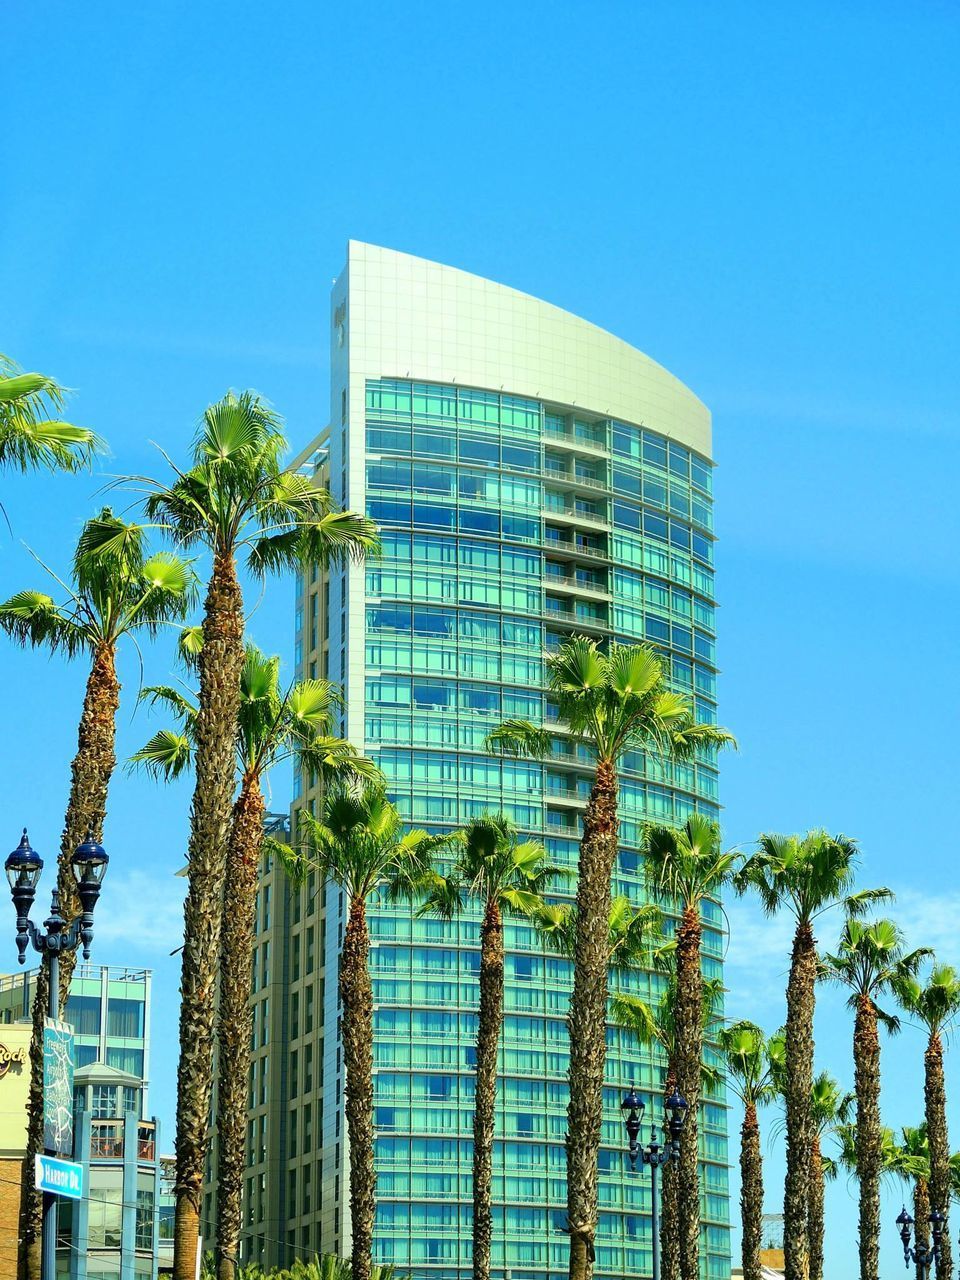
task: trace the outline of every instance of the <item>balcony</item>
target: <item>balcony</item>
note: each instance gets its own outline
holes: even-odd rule
[[[91,1128],[90,1151],[91,1159],[108,1159],[113,1160],[122,1159],[124,1146],[123,1135],[123,1120],[110,1120],[108,1121],[94,1121]]]
[[[93,1120],[91,1125],[90,1158],[96,1160],[122,1160],[124,1156],[124,1121],[119,1118]],[[152,1162],[156,1159],[156,1143],[155,1126],[150,1123],[140,1123],[137,1128],[137,1160]]]
[[[566,446],[592,455],[606,454],[608,450],[606,429],[602,426],[596,427],[591,431],[584,423],[579,429],[568,425],[561,426],[552,422],[545,422],[542,432],[543,440],[563,443]]]
[[[589,501],[569,500],[567,495],[546,490],[544,494],[543,514],[549,519],[570,520],[585,524],[606,528],[609,524],[609,513],[606,502],[596,503]]]
[[[610,558],[607,550],[587,542],[551,536],[549,529],[545,536],[543,545],[547,551],[556,551],[560,554],[574,556],[582,556],[605,560]]]
[[[551,573],[548,565],[544,578],[544,582],[548,589],[555,587],[568,588],[574,591],[598,594],[609,597],[611,593],[606,583],[602,581],[596,581],[585,575],[579,573],[572,575]]]
[[[545,604],[544,617],[551,621],[558,622],[575,627],[582,627],[591,630],[605,631],[609,625],[607,618],[590,613],[585,610],[575,609],[567,606],[573,602],[553,601],[548,595]]]

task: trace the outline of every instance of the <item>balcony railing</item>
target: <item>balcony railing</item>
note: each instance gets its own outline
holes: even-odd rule
[[[544,577],[545,585],[549,588],[556,586],[610,595],[610,589],[606,583],[582,579],[578,576],[559,575],[547,572]]]
[[[589,477],[565,470],[545,468],[543,475],[546,481],[557,481],[567,484],[582,486],[602,491],[608,490],[610,486],[606,480],[599,478]]]
[[[542,435],[545,440],[552,439],[594,450],[607,451],[606,432],[596,438],[592,436],[587,436],[571,428],[562,428],[552,425],[544,424]]]
[[[124,1148],[123,1136],[122,1131],[118,1134],[115,1129],[106,1130],[95,1127],[91,1134],[90,1150],[91,1158],[96,1159],[122,1159]]]
[[[587,626],[592,629],[605,629],[609,625],[607,619],[582,615],[574,611],[558,609],[546,606],[543,616],[547,619],[562,622],[566,624]]]
[[[606,550],[567,540],[551,538],[545,538],[543,546],[550,551],[557,550],[564,554],[571,554],[582,555],[600,559],[609,559],[609,554]]]
[[[122,1159],[124,1155],[124,1131],[122,1118],[113,1118],[108,1120],[93,1121],[91,1126],[90,1155],[92,1159]],[[138,1124],[137,1137],[137,1158],[142,1161],[154,1161],[156,1157],[156,1142],[155,1127],[148,1123]]]

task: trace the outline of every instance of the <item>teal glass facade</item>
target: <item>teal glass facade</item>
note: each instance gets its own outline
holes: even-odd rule
[[[366,752],[381,764],[396,802],[412,824],[441,830],[493,810],[508,813],[522,830],[544,839],[555,861],[575,869],[580,818],[590,786],[590,759],[568,743],[543,692],[544,657],[572,632],[628,643],[644,639],[665,653],[674,687],[694,698],[699,719],[717,718],[711,474],[709,460],[646,427],[527,397],[398,379],[367,379],[365,389],[366,501],[383,534],[383,558],[366,569],[363,731]],[[460,1280],[470,1269],[472,1073],[477,1001],[478,921],[468,915],[452,925],[381,905],[372,910],[378,1206],[374,1256],[419,1279]],[[507,925],[506,990],[495,1170],[495,1271],[528,1280],[566,1275],[564,1151],[570,965],[545,952],[530,929],[515,922]],[[649,1174],[628,1169],[619,1106],[622,1091],[633,1081],[648,1094],[659,1089],[663,1067],[625,1034],[610,1030],[595,1273],[603,1278],[650,1275]],[[681,823],[693,810],[718,815],[716,759],[666,766],[640,751],[624,761],[621,789],[621,849],[616,889],[638,903],[645,898],[636,845],[644,818]],[[721,1097],[706,1104],[702,1132],[705,1277],[730,1275],[726,1115]],[[483,752],[484,736],[505,717],[523,717],[555,728],[554,755],[547,763],[503,760]],[[719,976],[722,938],[719,906],[710,905],[704,935],[705,971]],[[619,987],[656,999],[658,978],[644,974],[621,980]]]

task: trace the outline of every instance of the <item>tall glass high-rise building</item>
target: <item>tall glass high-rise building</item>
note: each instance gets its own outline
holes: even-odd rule
[[[364,567],[305,574],[298,595],[296,653],[300,673],[327,676],[345,687],[344,732],[381,765],[403,814],[414,825],[445,830],[491,810],[508,813],[522,831],[543,838],[556,861],[575,869],[579,827],[591,780],[590,759],[570,744],[543,689],[545,656],[574,631],[602,642],[646,640],[664,652],[674,685],[695,700],[700,719],[715,719],[716,670],[709,412],[689,390],[647,356],[593,325],[526,295],[455,269],[351,241],[346,268],[332,289],[331,426],[301,454],[300,464],[321,470],[338,501],[374,516],[382,530],[383,558]],[[478,920],[441,923],[383,903],[372,910],[378,1199],[375,1257],[420,1280],[459,1280],[470,1273],[472,1076],[477,1000]],[[297,894],[265,867],[260,899],[246,1218],[247,1252],[271,1262],[316,1249],[349,1251],[348,1178],[336,974],[346,912],[340,892],[310,883]],[[495,1273],[518,1280],[546,1280],[566,1275],[564,1149],[570,964],[544,950],[530,927],[507,924],[506,998],[495,1166]],[[652,1093],[660,1087],[662,1064],[610,1029],[596,1268],[598,1277],[641,1277],[650,1273],[649,1177],[628,1168],[618,1102],[630,1081]],[[624,761],[618,892],[645,899],[636,845],[644,818],[680,823],[694,810],[718,814],[716,760],[666,767],[639,751]],[[705,1276],[729,1276],[726,1119],[720,1098],[706,1102],[702,1130]],[[544,764],[502,759],[484,751],[484,735],[506,716],[530,719],[554,730],[554,758]],[[721,914],[708,907],[704,966],[720,974]],[[656,999],[658,978],[643,973],[620,984]],[[317,803],[316,789],[302,778],[293,808]]]

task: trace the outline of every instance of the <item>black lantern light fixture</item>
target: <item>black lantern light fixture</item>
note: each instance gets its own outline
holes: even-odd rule
[[[23,965],[29,945],[51,962],[51,995],[56,974],[53,962],[61,953],[74,950],[82,943],[84,958],[89,958],[93,934],[93,916],[109,861],[108,855],[89,829],[84,841],[76,847],[70,863],[81,905],[81,915],[68,925],[61,913],[59,891],[53,889],[50,916],[39,930],[30,917],[44,861],[30,845],[25,827],[19,845],[7,856],[5,868],[16,913],[17,931],[16,935],[19,963]]]
[[[929,1215],[930,1233],[930,1243],[918,1239],[916,1244],[911,1246],[912,1231],[915,1224],[913,1218],[904,1206],[896,1221],[903,1247],[905,1266],[909,1269],[912,1263],[916,1264],[919,1280],[928,1280],[934,1268],[941,1262],[942,1244],[947,1225],[947,1220],[944,1214],[935,1209]]]
[[[628,1155],[632,1169],[636,1170],[638,1157],[651,1171],[652,1280],[660,1280],[660,1236],[657,1173],[662,1166],[679,1160],[681,1149],[681,1136],[688,1108],[684,1099],[675,1088],[665,1102],[667,1141],[661,1145],[657,1125],[651,1126],[651,1139],[645,1147],[641,1147],[639,1139],[645,1107],[644,1100],[632,1084],[620,1105],[629,1140]]]
[[[61,912],[59,891],[55,888],[51,894],[51,913],[39,929],[30,917],[43,867],[43,860],[30,844],[25,827],[20,842],[5,860],[5,869],[16,914],[16,939],[19,963],[23,965],[29,945],[38,952],[47,965],[49,977],[48,1017],[58,1020],[60,1001],[59,978],[59,958],[62,953],[75,951],[82,942],[83,958],[89,958],[93,934],[93,913],[100,894],[109,859],[104,849],[95,839],[91,828],[82,843],[76,847],[70,863],[81,907],[80,916],[68,923]],[[56,1280],[56,1196],[44,1192],[43,1203],[42,1267],[43,1280]]]

